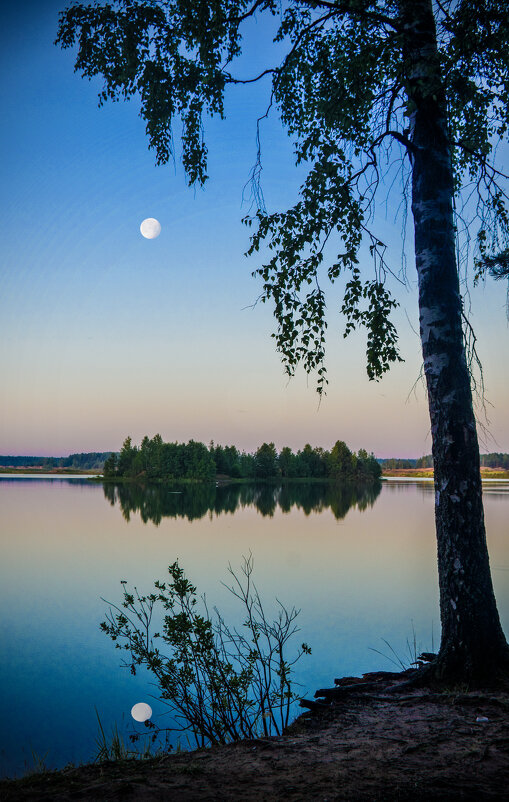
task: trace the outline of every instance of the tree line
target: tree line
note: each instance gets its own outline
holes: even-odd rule
[[[484,467],[497,468],[501,468],[509,470],[509,454],[503,453],[494,452],[489,454],[481,455],[481,466]]]
[[[430,455],[426,455],[419,458],[392,458],[380,459],[379,461],[383,469],[410,469],[429,468],[433,468],[433,457]]]
[[[66,457],[31,456],[13,455],[0,455],[0,467],[31,468],[69,468],[79,470],[103,470],[106,462],[113,455],[115,460],[108,462],[108,469],[117,464],[119,453],[108,452],[86,452],[70,454]],[[284,448],[277,457],[280,475],[286,478],[326,476],[327,472],[323,470],[323,454],[327,453],[320,449],[312,449],[310,445],[306,445],[303,450],[293,454],[289,448]],[[241,452],[234,446],[216,446],[211,444],[216,473],[238,478],[254,478],[253,460],[255,455]],[[433,455],[426,455],[419,458],[385,458],[376,460],[383,469],[433,468]],[[480,455],[481,466],[509,470],[509,453],[494,452]],[[356,456],[362,460],[365,452],[361,450]]]
[[[343,441],[337,441],[330,451],[307,444],[295,454],[290,447],[285,447],[278,453],[273,443],[264,443],[253,453],[241,452],[235,446],[208,445],[191,440],[187,443],[166,443],[158,433],[151,439],[146,435],[139,446],[133,445],[130,437],[126,438],[119,454],[112,453],[104,465],[104,476],[108,478],[136,478],[172,480],[191,480],[210,481],[220,477],[252,479],[288,479],[307,478],[361,481],[375,481],[381,476],[381,468],[374,455],[361,448],[357,453],[351,451]]]
[[[7,467],[36,468],[34,467],[47,469],[58,468],[70,468],[78,470],[101,470],[105,462],[112,452],[91,452],[70,454],[66,457],[24,456],[0,455],[0,466]]]
[[[433,468],[433,455],[426,455],[416,459],[387,458],[378,460],[383,469],[390,469]],[[509,470],[509,454],[497,452],[485,454],[480,455],[480,465],[483,467],[495,468]]]

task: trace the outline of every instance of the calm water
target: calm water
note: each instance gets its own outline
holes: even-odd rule
[[[333,683],[334,677],[392,666],[372,649],[388,652],[382,637],[402,656],[413,627],[421,650],[437,646],[439,626],[431,483],[384,483],[381,491],[301,485],[282,488],[245,486],[188,488],[179,493],[152,487],[147,490],[126,485],[114,488],[79,480],[1,478],[0,483],[0,528],[2,540],[0,607],[2,611],[0,681],[2,722],[0,774],[18,775],[33,763],[32,751],[44,758],[50,768],[93,758],[97,708],[107,732],[115,721],[121,727],[131,727],[129,712],[135,701],[150,700],[156,723],[164,723],[164,707],[149,697],[155,691],[146,675],[134,677],[120,667],[120,654],[98,628],[107,607],[100,597],[119,602],[122,578],[148,592],[155,578],[163,579],[167,565],[177,559],[200,591],[206,593],[210,607],[217,605],[229,620],[239,614],[223,585],[228,563],[238,567],[250,551],[255,559],[255,581],[269,609],[276,595],[285,605],[301,607],[299,642],[306,640],[314,653],[299,664],[298,678],[308,692]],[[509,482],[485,486],[485,510],[494,584],[503,625],[509,634]]]

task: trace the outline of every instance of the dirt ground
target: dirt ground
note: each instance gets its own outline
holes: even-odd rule
[[[393,693],[396,682],[386,678],[358,686],[343,681],[332,704],[308,711],[298,718],[286,735],[161,757],[146,761],[94,764],[0,783],[0,800],[6,800],[163,800],[167,802],[246,802],[279,800],[317,802],[339,800],[428,802],[432,800],[509,800],[509,693],[436,693],[429,690],[403,690]]]

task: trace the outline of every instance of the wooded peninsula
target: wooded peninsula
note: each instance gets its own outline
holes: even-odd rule
[[[234,446],[207,445],[191,440],[187,443],[166,443],[158,433],[151,440],[146,435],[139,446],[133,445],[130,437],[126,438],[119,454],[112,453],[104,465],[104,477],[158,480],[189,480],[210,481],[220,477],[239,479],[319,479],[365,481],[377,481],[383,470],[374,455],[361,448],[357,453],[351,451],[344,442],[338,440],[330,451],[307,444],[295,454],[289,447],[285,447],[278,453],[273,443],[264,443],[253,453],[241,452]]]

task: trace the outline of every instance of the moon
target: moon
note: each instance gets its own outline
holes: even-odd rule
[[[151,718],[152,714],[152,709],[147,703],[141,702],[134,705],[131,710],[131,715],[133,719],[139,722],[143,722]]]
[[[147,218],[142,221],[140,227],[140,231],[143,236],[148,239],[153,239],[159,236],[161,229],[161,224],[157,219],[153,218]]]

